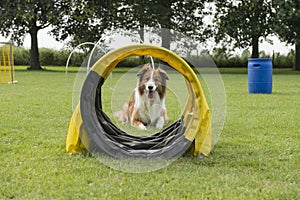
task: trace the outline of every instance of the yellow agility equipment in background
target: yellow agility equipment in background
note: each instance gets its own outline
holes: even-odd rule
[[[189,65],[180,57],[174,53],[164,48],[151,45],[141,44],[135,44],[116,49],[108,53],[98,60],[91,69],[86,78],[81,91],[80,103],[75,110],[70,121],[66,143],[66,149],[68,153],[75,153],[86,149],[92,153],[101,153],[115,158],[134,157],[140,157],[151,158],[155,157],[170,158],[183,154],[188,150],[195,156],[202,154],[206,156],[210,153],[212,142],[212,134],[210,112],[206,99],[197,76]],[[124,132],[116,127],[105,114],[102,110],[101,97],[101,86],[119,62],[131,56],[147,56],[155,57],[167,63],[181,74],[185,79],[188,92],[188,98],[183,112],[181,118],[160,132],[148,137],[143,137],[133,136]],[[152,146],[153,141],[162,141],[161,144]]]
[[[14,83],[14,65],[13,48],[13,43],[7,42],[0,42],[0,83]]]

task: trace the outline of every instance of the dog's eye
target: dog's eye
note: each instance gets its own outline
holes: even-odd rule
[[[158,78],[154,78],[154,81],[157,82],[160,80]]]
[[[146,77],[145,80],[148,81],[150,80],[150,77]]]

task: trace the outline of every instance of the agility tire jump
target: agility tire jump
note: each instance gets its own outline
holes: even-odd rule
[[[71,118],[66,143],[66,149],[68,153],[74,153],[87,150],[91,153],[103,154],[117,159],[128,158],[164,158],[169,159],[177,157],[188,151],[195,156],[202,154],[206,156],[210,153],[212,142],[212,131],[211,126],[210,111],[199,81],[192,68],[180,57],[174,53],[164,48],[151,45],[141,44],[134,44],[111,51],[98,60],[91,69],[86,78],[82,87],[80,101]],[[172,124],[161,131],[150,136],[133,136],[121,130],[113,124],[109,118],[102,110],[101,89],[103,84],[118,63],[124,59],[131,56],[146,56],[144,55],[156,57],[167,63],[185,77],[188,94],[188,98],[181,117]]]

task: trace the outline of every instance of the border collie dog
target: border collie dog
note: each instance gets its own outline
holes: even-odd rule
[[[130,121],[131,125],[141,130],[146,130],[146,126],[150,125],[155,127],[161,129],[165,123],[169,121],[167,114],[165,103],[166,85],[168,79],[169,79],[165,71],[159,67],[157,69],[153,69],[150,64],[145,64],[142,68],[137,74],[138,77],[137,86],[134,90],[133,94],[127,103],[125,103],[122,110],[115,113],[115,115],[118,119],[119,122],[124,123]]]

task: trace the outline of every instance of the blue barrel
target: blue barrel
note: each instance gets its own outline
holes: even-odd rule
[[[272,92],[272,59],[270,58],[251,58],[249,59],[248,60],[248,92],[251,93],[262,93],[271,94]]]

